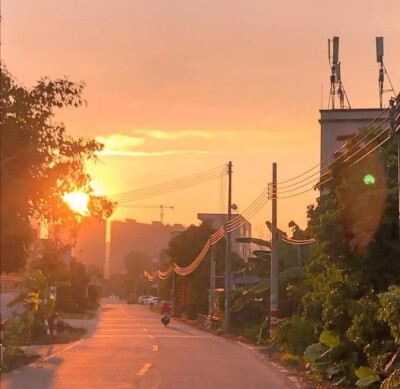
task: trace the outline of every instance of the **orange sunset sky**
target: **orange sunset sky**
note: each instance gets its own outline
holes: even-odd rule
[[[383,36],[385,40],[385,64],[396,91],[400,90],[400,1],[396,0],[290,0],[280,1],[258,0],[108,0],[1,0],[1,58],[20,83],[30,86],[42,76],[59,77],[66,75],[73,81],[84,81],[87,107],[58,111],[55,118],[64,122],[70,135],[97,137],[105,143],[106,151],[95,165],[88,165],[97,193],[110,195],[169,181],[233,162],[233,200],[240,212],[253,202],[271,179],[273,162],[278,162],[278,181],[284,181],[305,171],[319,163],[320,147],[319,108],[327,108],[330,70],[327,51],[327,39],[340,36],[340,56],[343,82],[353,109],[378,107],[378,66],[375,55],[375,36]],[[222,204],[223,183],[218,179],[207,184],[142,200],[136,204],[175,206],[174,210],[165,209],[165,223],[197,223],[197,212],[226,212],[226,198]],[[278,226],[286,231],[289,220],[295,220],[304,228],[306,224],[306,206],[313,202],[318,193],[312,191],[278,203]],[[159,209],[119,208],[112,217],[117,219],[132,218],[142,222],[159,221]],[[268,237],[264,221],[271,218],[268,204],[251,220],[254,236]],[[386,106],[390,95],[384,94]]]

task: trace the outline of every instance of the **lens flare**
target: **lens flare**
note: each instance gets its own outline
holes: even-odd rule
[[[375,180],[376,181],[374,176],[370,174],[368,174],[364,176],[363,180],[366,185],[371,185],[375,184]]]

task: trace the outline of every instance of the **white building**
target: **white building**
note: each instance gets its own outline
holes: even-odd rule
[[[361,128],[371,124],[371,128],[378,128],[384,120],[388,118],[388,112],[386,112],[382,109],[333,109],[329,110],[320,110],[321,117],[319,121],[321,128],[321,173],[324,173],[329,165],[334,159],[333,154],[346,142],[337,140],[338,136],[357,134],[358,130]],[[373,120],[380,116],[380,118],[374,121]]]

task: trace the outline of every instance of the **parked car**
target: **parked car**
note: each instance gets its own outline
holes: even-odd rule
[[[146,300],[150,298],[151,298],[155,297],[151,295],[142,295],[144,296],[140,296],[138,299],[138,303],[141,304],[146,304]]]
[[[157,297],[151,297],[153,298],[148,298],[146,301],[146,305],[151,306],[158,306],[159,304],[159,298]]]

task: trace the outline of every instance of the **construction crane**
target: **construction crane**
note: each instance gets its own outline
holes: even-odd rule
[[[169,209],[173,210],[174,208],[174,206],[159,205],[120,205],[124,207],[137,208],[160,208],[160,220],[163,225],[164,213],[164,209]]]

